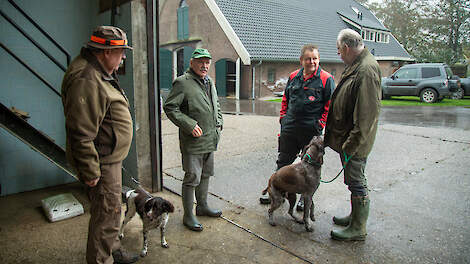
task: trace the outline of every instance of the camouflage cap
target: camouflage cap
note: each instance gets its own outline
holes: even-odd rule
[[[199,48],[197,50],[196,48],[192,54],[191,58],[207,58],[211,59],[212,58],[208,50],[207,49]]]
[[[126,34],[123,30],[117,27],[111,26],[98,26],[93,32],[89,42],[88,40],[87,46],[100,49],[118,49],[116,48],[134,49],[128,45],[128,42]]]

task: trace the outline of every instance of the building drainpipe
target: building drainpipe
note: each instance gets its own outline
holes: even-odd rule
[[[253,66],[252,77],[252,98],[250,99],[255,100],[255,79],[256,73],[255,75],[256,69],[256,67],[262,64],[262,60],[260,60],[257,64]]]
[[[152,192],[161,191],[163,186],[162,169],[162,154],[161,125],[161,116],[159,74],[156,74],[159,67],[159,56],[158,52],[159,42],[158,34],[159,30],[159,19],[157,9],[159,5],[159,0],[146,0],[146,18],[147,40],[148,79],[148,93],[149,115],[150,149],[152,188]]]

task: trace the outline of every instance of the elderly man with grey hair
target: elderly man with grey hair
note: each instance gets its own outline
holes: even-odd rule
[[[332,239],[348,241],[355,240],[364,240],[367,234],[366,225],[369,213],[369,198],[366,177],[364,173],[368,155],[371,151],[375,139],[380,108],[381,92],[381,73],[377,61],[364,45],[362,38],[356,31],[349,29],[340,30],[337,40],[337,47],[338,53],[346,65],[340,81],[331,98],[331,103],[326,125],[324,143],[340,154],[340,158],[344,168],[344,181],[351,193],[351,213],[345,217],[333,217],[333,223],[347,227],[345,229],[331,231]]]

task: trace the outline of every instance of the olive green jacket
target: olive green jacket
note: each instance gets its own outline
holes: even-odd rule
[[[181,76],[175,79],[171,90],[164,104],[164,110],[169,119],[179,128],[180,149],[182,153],[197,154],[209,153],[217,150],[220,134],[223,124],[222,114],[218,100],[216,88],[212,79],[209,78],[211,93],[210,91],[211,98],[206,94],[204,85],[199,77],[193,71],[189,69]],[[192,132],[197,123],[204,133],[198,138],[192,136]]]
[[[325,146],[328,146],[340,154],[344,152],[349,156],[354,156],[360,158],[364,158],[368,156],[375,140],[380,109],[381,93],[381,74],[379,66],[371,53],[365,48],[352,64],[346,67],[341,77],[341,81],[333,92],[325,132]]]
[[[128,101],[114,74],[111,76],[106,73],[94,55],[83,47],[80,55],[74,59],[66,71],[62,84],[62,101],[64,109],[66,133],[66,152],[68,161],[77,171],[80,181],[88,181],[101,176],[100,164],[107,164],[119,162],[125,159],[128,154],[132,139],[133,127]]]

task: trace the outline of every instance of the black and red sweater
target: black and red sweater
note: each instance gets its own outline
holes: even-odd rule
[[[295,132],[301,129],[305,132],[313,131],[319,134],[325,126],[327,118],[331,95],[335,87],[333,76],[319,67],[315,73],[306,78],[303,77],[303,68],[302,68],[291,73],[284,94],[282,101],[282,105],[280,113],[281,132],[285,132],[290,133]]]

